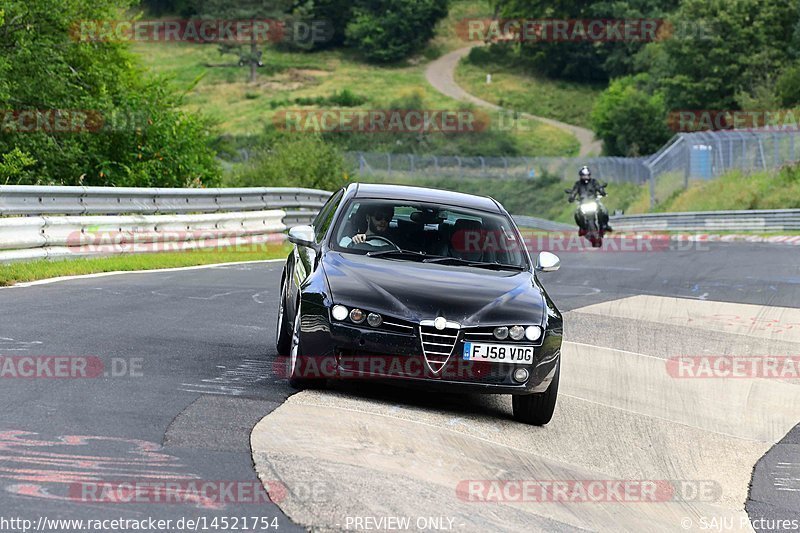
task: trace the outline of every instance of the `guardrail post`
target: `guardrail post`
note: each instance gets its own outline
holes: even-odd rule
[[[392,171],[392,162],[391,153],[387,153],[387,167],[388,175],[392,176],[391,175]]]
[[[655,208],[656,199],[655,196],[655,176],[652,168],[648,168],[649,175],[650,203],[650,208],[651,210]]]

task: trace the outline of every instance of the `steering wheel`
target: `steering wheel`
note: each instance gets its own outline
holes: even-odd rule
[[[368,236],[364,243],[367,243],[373,240],[378,240],[383,242],[391,246],[392,246],[398,250],[400,250],[400,247],[398,246],[390,240],[389,239],[379,235],[370,235],[372,236]]]

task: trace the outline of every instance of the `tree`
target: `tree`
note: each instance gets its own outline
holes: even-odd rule
[[[292,6],[290,0],[209,0],[202,2],[200,18],[230,21],[266,21],[270,26],[269,39],[280,39],[282,33],[281,26]],[[262,60],[264,43],[258,36],[256,31],[250,31],[249,40],[245,45],[239,40],[218,42],[220,54],[233,54],[238,56],[238,65],[243,66],[248,66],[250,71],[249,80],[252,84],[257,80],[257,68],[264,65]]]
[[[433,36],[436,23],[447,15],[447,0],[357,0],[352,10],[352,18],[348,23],[345,31],[347,44],[361,51],[368,60],[385,63],[400,60],[421,49]]]
[[[212,139],[208,125],[202,118],[178,110],[179,99],[171,94],[164,81],[152,78],[140,69],[124,44],[70,39],[77,21],[114,20],[130,4],[125,0],[38,0],[34,2],[0,1],[0,113],[0,175],[4,182],[33,184],[162,186],[213,185],[219,182],[220,169],[210,144]],[[59,129],[52,120],[22,123],[21,116],[52,117],[57,113],[77,120],[74,128]]]
[[[538,72],[554,78],[572,79],[579,81],[604,81],[608,79],[633,73],[635,55],[648,43],[644,40],[616,41],[578,41],[572,42],[523,40],[518,47],[520,63]],[[590,20],[661,19],[676,8],[678,0],[626,0],[591,2],[582,0],[496,0],[495,4],[501,19],[529,19]]]
[[[677,31],[668,39],[648,46],[659,50],[647,52],[652,62],[640,65],[649,70],[664,93],[667,105],[673,109],[737,109],[737,93],[744,92],[754,94],[770,83],[770,78],[791,60],[789,54],[797,20],[797,8],[794,2],[786,0],[684,0],[670,20]]]
[[[604,148],[607,155],[618,156],[639,156],[653,153],[669,139],[671,135],[666,123],[667,113],[663,97],[660,93],[649,94],[646,89],[650,79],[645,73],[635,77],[631,76],[620,78],[612,81],[608,89],[601,94],[594,106],[591,117],[594,130],[604,142]]]

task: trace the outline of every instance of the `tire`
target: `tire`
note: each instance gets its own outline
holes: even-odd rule
[[[598,248],[602,247],[603,238],[601,236],[597,236],[593,238],[591,243],[593,248]]]
[[[512,395],[513,416],[516,421],[527,424],[539,426],[545,425],[551,421],[557,400],[560,371],[560,362],[557,367],[555,375],[547,390],[542,393],[526,395]]]
[[[298,301],[294,323],[292,328],[291,341],[291,345],[289,350],[288,367],[288,382],[291,387],[300,390],[312,388],[324,388],[325,380],[320,378],[314,379],[307,379],[295,377],[300,370],[299,357],[302,352],[301,347],[300,324],[301,317],[300,306],[300,302]]]
[[[276,347],[278,355],[284,356],[289,354],[289,351],[291,347],[291,336],[287,328],[287,324],[285,322],[285,304],[286,300],[285,277],[281,281],[281,292],[276,330]]]

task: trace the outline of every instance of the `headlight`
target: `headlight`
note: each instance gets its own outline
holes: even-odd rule
[[[370,313],[367,317],[367,321],[371,327],[377,327],[381,325],[382,321],[382,317],[378,314],[374,313]]]
[[[364,312],[359,309],[355,308],[350,311],[349,317],[350,316],[351,321],[357,324],[363,323],[366,317]]]
[[[520,326],[514,326],[509,329],[509,333],[511,338],[516,341],[521,340],[525,334],[525,329]]]
[[[509,328],[504,326],[500,326],[502,327],[496,327],[493,332],[495,338],[499,340],[503,340],[507,338],[509,333]]]
[[[526,339],[530,341],[534,341],[538,340],[541,336],[541,328],[538,326],[528,326],[525,330],[525,335]]]
[[[335,305],[332,310],[332,315],[335,320],[342,321],[346,319],[348,315],[348,309],[341,305]]]
[[[585,214],[591,214],[596,212],[598,208],[598,206],[597,202],[586,202],[588,203],[581,204],[580,207],[581,212]]]

